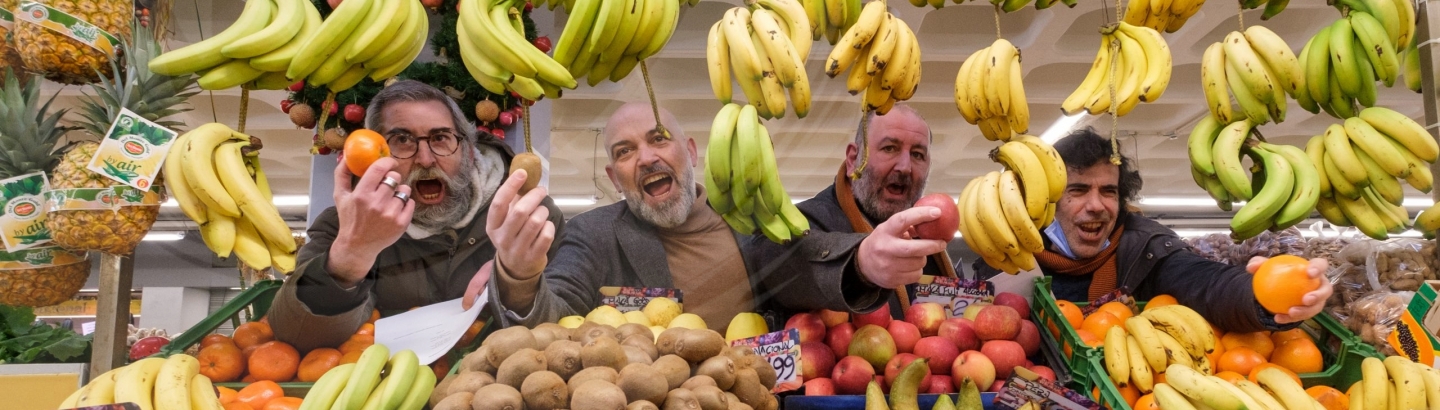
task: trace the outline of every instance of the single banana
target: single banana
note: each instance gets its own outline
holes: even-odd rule
[[[428,367],[422,367],[419,363],[419,359],[413,351],[406,349],[397,353],[391,358],[386,367],[386,375],[384,380],[372,395],[378,394],[380,409],[398,409],[406,398],[419,372],[429,372],[433,374]]]
[[[1123,116],[1129,113],[1140,101],[1140,88],[1145,76],[1150,69],[1146,52],[1136,40],[1122,31],[1118,31],[1112,35],[1121,42],[1121,53],[1125,62],[1121,69],[1121,80],[1117,89],[1117,105],[1115,109],[1115,115]]]
[[[1356,38],[1359,42],[1363,52],[1368,61],[1360,64],[1369,64],[1378,78],[1388,87],[1392,86],[1398,78],[1400,66],[1396,50],[1381,22],[1368,13],[1356,11],[1348,15]]]
[[[243,213],[242,217],[252,223],[262,238],[279,245],[286,253],[296,251],[293,236],[288,226],[280,216],[272,202],[266,201],[253,180],[250,179],[245,169],[240,151],[241,147],[249,144],[248,140],[243,142],[223,144],[216,148],[214,159],[216,173],[224,188],[234,200],[237,206]]]
[[[1274,90],[1279,84],[1270,73],[1261,59],[1242,32],[1235,31],[1228,34],[1223,41],[1223,46],[1226,56],[1226,67],[1235,73],[1241,81],[1239,86],[1232,81],[1231,87],[1233,91],[1242,84],[1251,95],[1264,105],[1269,106],[1285,103],[1274,99]]]
[[[1135,339],[1138,345],[1138,350],[1144,357],[1149,369],[1163,369],[1168,365],[1164,345],[1159,338],[1159,333],[1148,320],[1141,317],[1131,317],[1124,320],[1124,327],[1130,336]]]
[[[178,158],[186,175],[185,180],[195,194],[204,203],[207,210],[214,209],[218,214],[230,217],[240,217],[240,210],[234,200],[222,189],[214,167],[214,148],[226,141],[239,139],[233,131],[223,125],[217,124],[216,128],[203,126],[191,132],[182,157]]]
[[[1128,351],[1128,345],[1124,328],[1120,326],[1113,326],[1107,330],[1103,347],[1105,366],[1108,375],[1117,387],[1124,388],[1130,385],[1131,377],[1130,355]]]
[[[1250,134],[1251,124],[1248,120],[1240,120],[1226,126],[1220,131],[1212,148],[1212,156],[1215,167],[1215,173],[1232,197],[1241,200],[1249,200],[1253,195],[1251,183],[1240,157],[1240,149]]]
[[[1234,63],[1228,63],[1231,59],[1227,54],[1227,67],[1225,73],[1231,92],[1235,96],[1236,103],[1249,121],[1254,124],[1261,125],[1271,121],[1271,105],[1261,100],[1251,92],[1251,87],[1247,85],[1241,75],[1241,71],[1233,68]],[[1266,92],[1270,92],[1270,88],[1263,88]]]
[[[974,208],[974,212],[978,212],[980,216],[979,221],[982,232],[989,238],[991,242],[1009,256],[1014,256],[1020,254],[1020,246],[1018,239],[1005,222],[1006,218],[1000,204],[998,188],[1000,171],[991,171],[985,175],[975,194],[978,208]]]
[[[234,253],[242,263],[254,270],[262,271],[271,267],[271,256],[265,241],[248,219],[243,217],[236,220],[236,231]]]
[[[222,90],[237,87],[259,78],[266,73],[254,68],[245,60],[231,60],[212,68],[197,79],[197,83],[203,90]]]
[[[163,53],[151,59],[148,64],[151,71],[157,74],[172,76],[181,76],[212,68],[230,60],[220,53],[224,46],[262,30],[269,24],[275,5],[270,1],[247,2],[241,13],[231,25],[223,31],[209,38],[182,48]]]
[[[1433,137],[1419,124],[1410,118],[1391,109],[1382,107],[1370,107],[1360,111],[1359,118],[1364,120],[1376,130],[1392,138],[1418,157],[1428,162],[1433,162],[1440,157],[1440,148]]]
[[[1426,393],[1426,401],[1430,409],[1435,409],[1440,406],[1440,372],[1433,368],[1427,367],[1417,363],[1413,365],[1419,369],[1420,376],[1422,377],[1424,385],[1423,387]]]
[[[358,363],[345,363],[337,366],[328,371],[315,382],[305,396],[299,410],[330,410],[344,389],[348,387],[348,381],[354,373]]]
[[[1338,195],[1334,197],[1336,203],[1349,221],[1353,222],[1354,226],[1370,237],[1382,240],[1388,237],[1387,233],[1388,227],[1380,219],[1380,215],[1366,203],[1365,197],[1363,188],[1359,199],[1353,199],[1343,195]]]
[[[212,383],[208,377],[197,373],[191,380],[189,397],[191,401],[190,408],[196,410],[222,410],[223,406],[220,402]]]
[[[742,110],[742,106],[731,103],[722,107],[712,124],[705,160],[707,174],[714,175],[715,189],[707,189],[707,194],[716,195],[726,194],[731,188],[732,175],[730,159],[735,131],[737,122]],[[716,202],[712,196],[711,202],[713,206]],[[747,106],[749,110],[754,110],[753,106]],[[717,213],[724,213],[717,209]]]
[[[1048,172],[1034,152],[1024,144],[1008,142],[1001,145],[995,156],[996,161],[1015,171],[1024,191],[1025,207],[1030,217],[1037,220],[1043,215],[1046,203],[1050,201],[1050,186],[1047,180]]]
[[[1345,95],[1354,96],[1360,95],[1362,86],[1359,59],[1364,53],[1358,53],[1354,49],[1355,40],[1352,25],[1348,19],[1338,19],[1330,26],[1329,37],[1329,53],[1332,71],[1340,81],[1338,83]]]
[[[735,134],[733,140],[731,158],[731,169],[734,174],[731,186],[731,192],[736,208],[741,216],[749,217],[754,214],[754,196],[760,180],[762,171],[759,162],[758,131],[755,126],[759,120],[757,111],[751,104],[742,108],[737,121]]]
[[[117,403],[133,402],[142,410],[155,410],[153,403],[154,386],[161,368],[165,365],[166,358],[151,357],[133,363],[127,366],[125,371],[116,376],[114,399]]]
[[[1343,125],[1337,124],[1329,125],[1324,134],[1324,144],[1326,156],[1342,174],[1349,183],[1362,187],[1368,184],[1368,174],[1352,148],[1351,138]]]
[[[1217,207],[1227,212],[1231,210],[1234,201],[1216,176],[1203,174],[1203,172],[1192,166],[1191,168],[1192,179],[1212,197],[1216,201]]]
[[[1015,235],[1022,250],[1026,252],[1037,253],[1044,250],[1043,238],[1026,211],[1023,198],[1014,171],[1006,170],[1001,175],[999,181],[999,203],[1010,229]]]
[[[1353,224],[1339,207],[1336,199],[1328,197],[1321,197],[1316,205],[1316,209],[1324,219],[1336,225],[1345,226],[1351,226]]]
[[[1196,407],[1182,394],[1166,383],[1160,383],[1156,385],[1153,393],[1155,401],[1160,408],[1171,410],[1196,410]]]
[[[118,375],[127,368],[121,367],[113,369],[102,374],[91,381],[81,389],[77,391],[78,395],[73,406],[67,407],[62,406],[62,408],[67,408],[84,407],[109,404],[115,403],[115,390]]]
[[[1243,392],[1251,399],[1260,405],[1260,410],[1287,410],[1287,408],[1268,391],[1255,383],[1245,379],[1238,379],[1233,382],[1233,385]],[[1307,405],[1304,407],[1294,407],[1298,409],[1307,409],[1312,407]],[[1318,407],[1314,410],[1320,410]]]
[[[760,84],[762,95],[765,100],[766,110],[760,112],[763,118],[767,119],[782,118],[787,107],[783,85],[776,72],[776,65],[773,59],[784,56],[773,57],[767,54],[761,44],[763,42],[760,38],[757,31],[752,31],[750,37],[752,45],[759,53],[762,75]],[[788,58],[780,63],[788,65]]]
[[[202,238],[209,249],[222,259],[230,256],[235,244],[237,232],[235,222],[235,218],[219,214],[215,208],[206,208],[208,222],[200,227]]]
[[[748,84],[758,84],[762,79],[763,74],[761,70],[760,56],[749,36],[749,11],[742,7],[732,8],[721,22],[723,24],[722,28],[730,53],[730,64],[734,71],[736,78],[744,88]],[[747,96],[754,105],[758,95],[752,97],[747,90]]]
[[[1317,170],[1318,184],[1321,197],[1330,197],[1332,194],[1332,187],[1329,175],[1324,166],[1325,155],[1324,150],[1324,138],[1320,135],[1315,135],[1306,144],[1305,152]]]
[[[1188,154],[1192,167],[1207,175],[1215,175],[1216,171],[1213,159],[1213,147],[1223,125],[1213,116],[1205,116],[1193,127],[1187,141]]]
[[[1329,55],[1329,32],[1332,26],[1325,26],[1307,43],[1308,54],[1306,60],[1301,62],[1304,64],[1305,84],[1309,92],[1310,97],[1318,103],[1331,102],[1330,85],[1331,63]]]
[[[1304,77],[1297,57],[1291,50],[1288,44],[1274,32],[1263,26],[1253,24],[1244,31],[1243,36],[1265,64],[1268,72],[1273,76],[1275,83],[1292,96],[1297,94],[1301,88],[1305,88]]]
[[[981,62],[989,65],[984,69],[988,74],[987,78],[983,79],[985,98],[991,112],[999,116],[1006,116],[1010,114],[1010,76],[1012,72],[1010,65],[1014,64],[1014,57],[1018,54],[1018,50],[1009,42],[1003,39],[997,39],[990,47],[989,58]],[[1008,140],[1009,135],[1005,135],[1001,137]]]
[[[376,344],[366,348],[356,363],[356,365],[344,387],[339,393],[332,408],[338,410],[359,410],[379,382],[380,376],[389,356],[389,350],[384,345]]]
[[[1229,124],[1234,120],[1238,119],[1229,98],[1229,84],[1226,75],[1226,67],[1223,46],[1219,43],[1213,43],[1203,52],[1201,69],[1202,83],[1202,89],[1212,116],[1222,124]]]
[[[1390,356],[1383,360],[1383,364],[1392,380],[1396,390],[1396,398],[1400,401],[1392,407],[1403,409],[1420,409],[1427,408],[1426,403],[1427,394],[1425,390],[1426,386],[1421,369],[1411,360],[1402,356]]]
[[[1398,178],[1406,178],[1410,172],[1409,164],[1394,146],[1388,142],[1388,138],[1362,119],[1353,117],[1345,120],[1344,128],[1350,140],[1372,158],[1389,174]]]
[[[792,63],[797,60],[798,52],[781,26],[775,14],[763,8],[753,10],[750,21],[753,28],[753,33],[761,39],[760,43],[773,66],[775,74],[783,86],[790,87],[797,81],[799,76],[803,75],[803,65],[798,67]]]
[[[197,224],[202,226],[208,222],[205,206],[200,197],[191,189],[182,169],[183,153],[189,142],[189,136],[198,132],[228,132],[228,128],[218,123],[207,123],[176,138],[171,144],[168,150],[167,157],[168,161],[162,162],[162,171],[167,182],[166,189],[176,201],[183,213]]]
[[[1401,146],[1399,142],[1392,139],[1390,141],[1405,158],[1411,168],[1411,174],[1405,178],[1406,182],[1413,187],[1423,193],[1429,193],[1433,185],[1433,174],[1429,167],[1430,163],[1418,157],[1408,150]]]
[[[1133,336],[1125,336],[1126,350],[1129,356],[1127,362],[1130,369],[1129,374],[1132,384],[1143,394],[1149,394],[1153,389],[1154,383],[1153,374],[1141,347]],[[1118,325],[1111,328],[1118,328]]]
[[[426,404],[428,399],[436,385],[436,375],[426,367],[423,367],[417,371],[413,383],[409,388],[404,399],[396,409],[401,410],[421,410]]]
[[[1363,151],[1357,150],[1356,152],[1357,156],[1366,167],[1370,182],[1369,188],[1374,190],[1381,197],[1387,202],[1396,203],[1403,200],[1403,189],[1400,185],[1398,180],[1384,172],[1378,164]]]
[[[1262,386],[1273,394],[1286,408],[1297,409],[1311,408],[1318,409],[1323,408],[1316,400],[1306,393],[1303,387],[1285,372],[1273,367],[1261,369],[1257,374],[1256,381]]]
[[[166,359],[156,377],[154,384],[154,405],[156,410],[188,410],[192,407],[191,392],[192,379],[199,373],[199,361],[194,357],[183,353],[173,355]]]
[[[1169,365],[1176,364],[1184,366],[1188,368],[1195,368],[1195,362],[1188,352],[1180,343],[1176,338],[1165,332],[1162,331],[1157,333],[1158,337],[1165,349],[1166,355],[1166,366],[1160,369],[1168,368]]]
[[[1016,53],[1010,66],[1011,73],[1008,77],[1010,82],[1009,93],[1009,112],[1006,118],[1015,134],[1023,134],[1029,131],[1029,122],[1030,116],[1028,104],[1023,85],[1023,71],[1020,63],[1020,54]],[[1012,141],[1015,136],[1011,136]]]
[[[1184,366],[1172,364],[1166,368],[1166,383],[1190,399],[1197,401],[1215,410],[1235,410],[1253,408],[1246,405],[1249,396],[1243,398],[1244,392],[1237,393],[1225,387],[1234,388],[1222,380],[1211,379],[1197,370]]]
[[[1284,159],[1291,167],[1294,174],[1294,181],[1292,194],[1275,216],[1275,225],[1282,228],[1288,228],[1308,218],[1320,196],[1320,172],[1305,152],[1297,147],[1288,145],[1274,145],[1262,142],[1261,147],[1270,150]]]

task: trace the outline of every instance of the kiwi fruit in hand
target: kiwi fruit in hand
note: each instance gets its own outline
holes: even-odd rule
[[[509,174],[513,175],[516,171],[521,169],[525,170],[527,174],[527,178],[519,191],[519,195],[524,195],[537,186],[541,178],[541,158],[537,155],[529,152],[525,152],[516,155],[511,162],[509,170]]]

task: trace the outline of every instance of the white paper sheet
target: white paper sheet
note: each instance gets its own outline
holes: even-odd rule
[[[428,365],[441,357],[453,347],[486,306],[488,289],[480,294],[474,306],[469,310],[463,310],[460,298],[426,306],[400,314],[380,319],[375,324],[375,343],[385,345],[392,354],[408,349],[416,353],[422,364]]]

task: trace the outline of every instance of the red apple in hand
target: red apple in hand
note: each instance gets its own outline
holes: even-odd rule
[[[914,230],[916,236],[922,239],[949,241],[953,239],[959,225],[959,211],[954,200],[950,196],[940,193],[934,193],[922,197],[915,203],[914,207],[926,206],[937,207],[940,211],[940,216],[934,220],[915,225]]]

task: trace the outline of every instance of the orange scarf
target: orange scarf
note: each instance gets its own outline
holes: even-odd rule
[[[1047,249],[1035,255],[1040,266],[1055,272],[1071,276],[1081,276],[1093,273],[1089,290],[1089,300],[1094,300],[1116,289],[1117,283],[1117,259],[1115,255],[1123,229],[1123,225],[1116,227],[1109,238],[1110,244],[1098,254],[1090,258],[1079,260],[1071,259],[1062,254],[1051,251]]]
[[[845,166],[842,164],[836,177],[835,182],[836,199],[847,219],[851,223],[853,231],[857,233],[871,233],[873,229],[868,220],[858,207]],[[938,264],[945,276],[953,278],[957,277],[947,252],[943,251],[930,256],[932,263]],[[902,308],[909,308],[910,302],[906,290],[903,286],[895,289],[901,303]]]

